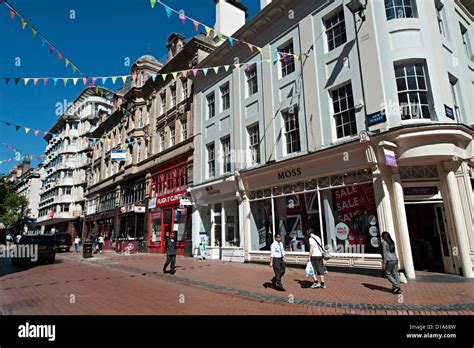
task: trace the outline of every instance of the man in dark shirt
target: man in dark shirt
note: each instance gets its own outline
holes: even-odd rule
[[[176,242],[174,232],[171,232],[170,236],[166,239],[165,244],[165,248],[167,257],[165,265],[163,267],[163,273],[166,273],[166,269],[171,262],[170,274],[174,274],[175,273],[176,251]]]

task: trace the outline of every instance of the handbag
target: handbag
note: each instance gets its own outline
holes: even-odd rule
[[[315,240],[319,247],[322,254],[322,258],[325,260],[329,260],[331,257],[331,255],[323,249],[321,245],[317,240],[317,239],[313,237],[311,237]]]

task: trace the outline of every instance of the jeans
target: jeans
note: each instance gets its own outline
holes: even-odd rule
[[[275,275],[275,276],[272,280],[273,284],[274,282],[275,287],[282,287],[281,280],[283,276],[285,273],[285,266],[284,262],[282,258],[273,258],[273,268]]]
[[[165,265],[163,267],[163,272],[166,272],[166,270],[169,264],[171,263],[170,273],[175,273],[175,269],[176,255],[167,255],[167,259]]]
[[[75,251],[77,254],[78,250],[78,244],[75,243],[74,246]]]
[[[384,269],[386,277],[390,282],[392,285],[394,290],[400,289],[400,280],[398,270],[398,261],[396,260],[394,261],[388,261],[385,263],[385,267]]]

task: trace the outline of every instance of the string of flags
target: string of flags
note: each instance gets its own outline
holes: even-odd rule
[[[24,17],[11,5],[5,0],[0,0],[0,4],[3,3],[9,10],[10,19],[14,20],[16,17],[20,19],[22,29],[25,30],[28,25],[31,29],[32,38],[38,37],[41,39],[42,47],[48,47],[50,54],[56,53],[57,58],[60,62],[64,59],[65,66],[67,69],[70,65],[73,74],[77,71],[83,77],[83,73],[78,69],[76,65],[72,63],[68,57],[64,57],[62,52],[35,27]]]
[[[43,155],[38,155],[38,156],[27,154],[29,155],[20,156],[16,156],[12,158],[1,160],[0,161],[0,165],[4,163],[9,163],[15,161],[22,161],[25,159],[36,160],[40,161],[44,160],[45,156]]]
[[[300,59],[301,55],[293,53],[275,51],[266,48],[260,47],[248,42],[231,36],[227,36],[206,25],[205,24],[190,17],[185,14],[184,11],[179,11],[167,5],[160,0],[150,0],[150,5],[152,10],[156,4],[160,5],[165,9],[168,19],[170,18],[172,13],[176,13],[184,26],[187,20],[193,24],[197,33],[201,25],[205,29],[207,37],[209,37],[212,35],[217,36],[220,41],[224,39],[228,41],[231,47],[233,47],[238,43],[245,45],[253,53],[256,49],[263,57],[264,51],[267,55],[271,59],[276,56],[287,57],[293,56],[294,59]],[[307,54],[303,54],[304,57]]]
[[[98,82],[104,85],[110,80],[115,85],[117,81],[122,81],[124,85],[128,82],[134,82],[140,77],[136,74],[132,74],[128,75],[103,76],[91,77],[84,77],[80,78],[76,77],[0,77],[0,80],[5,80],[6,85],[18,85],[20,82],[26,86],[30,84],[37,86],[38,84],[46,86],[50,80],[56,86],[58,82],[62,82],[65,87],[71,80],[74,86],[81,83],[85,86],[89,83],[95,86]],[[196,77],[199,75],[207,76],[209,72],[213,72],[217,75],[224,70],[227,72],[231,69],[240,69],[244,66],[245,70],[250,70],[254,65],[259,66],[263,63],[271,63],[275,64],[282,60],[286,60],[290,58],[286,58],[276,57],[272,60],[270,59],[244,63],[237,63],[233,64],[209,67],[188,69],[164,73],[158,73],[150,74],[149,76],[154,81],[158,78],[162,78],[165,82],[169,76],[175,80],[179,77],[187,78],[191,76]]]

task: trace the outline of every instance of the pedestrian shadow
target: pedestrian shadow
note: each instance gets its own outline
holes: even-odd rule
[[[376,290],[385,292],[392,293],[392,289],[372,284],[362,283],[365,287],[371,290]]]
[[[312,281],[305,280],[301,280],[298,279],[294,281],[297,282],[300,284],[301,288],[306,289],[311,287],[313,283]]]
[[[270,282],[266,282],[262,284],[265,289],[270,288],[274,289],[274,287],[272,283]]]

